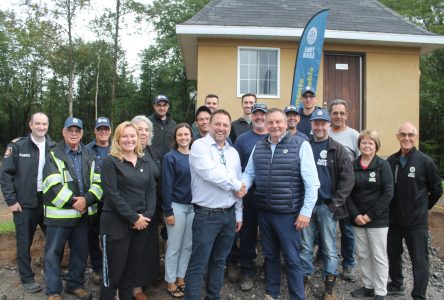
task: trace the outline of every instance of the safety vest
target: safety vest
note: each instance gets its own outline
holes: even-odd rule
[[[68,184],[73,181],[71,175],[65,165],[64,161],[56,157],[54,153],[50,151],[52,157],[57,166],[59,172],[46,177],[43,183],[43,194],[48,193],[49,189],[60,183],[63,187],[51,201],[51,205],[44,205],[44,214],[46,218],[59,219],[68,219],[81,218],[83,214],[72,208],[63,208],[66,202],[70,200],[73,194],[73,193]],[[96,198],[100,200],[103,194],[103,191],[100,185],[101,181],[100,174],[94,172],[95,168],[95,163],[93,160],[89,178],[90,184],[88,192],[94,194]],[[97,203],[95,203],[88,207],[88,215],[93,215],[97,213]]]

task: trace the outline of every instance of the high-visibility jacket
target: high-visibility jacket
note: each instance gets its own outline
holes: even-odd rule
[[[79,146],[82,153],[82,179],[84,193],[81,195],[77,176],[72,161],[65,153],[65,143],[61,142],[55,149],[51,150],[47,157],[43,173],[44,180],[43,185],[45,224],[59,226],[74,227],[89,215],[94,215],[97,211],[97,203],[102,197],[103,192],[101,186],[100,174],[95,172],[95,166],[94,157],[91,156],[87,148],[81,145]],[[88,207],[87,212],[82,214],[73,208],[74,201],[73,197],[81,196],[85,197]]]

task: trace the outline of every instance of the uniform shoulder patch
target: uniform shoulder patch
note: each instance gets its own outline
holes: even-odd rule
[[[8,146],[4,154],[4,158],[8,158],[12,153],[13,152],[13,148],[10,146]]]

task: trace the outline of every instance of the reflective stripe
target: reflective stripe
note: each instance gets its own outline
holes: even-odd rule
[[[88,207],[88,215],[93,215],[97,213],[97,204],[94,204]]]
[[[79,212],[74,209],[61,209],[56,207],[48,206],[44,205],[44,209],[45,217],[50,218],[62,219],[67,218],[79,218],[83,216],[79,213]]]
[[[61,184],[63,184],[63,179],[61,175],[59,174],[53,174],[47,177],[46,178],[43,183],[43,193],[45,193],[53,186],[60,183]]]
[[[102,198],[103,192],[102,187],[101,189],[100,185],[96,184],[92,184],[89,189],[88,192],[90,192],[95,195],[98,200],[100,200]]]
[[[94,173],[93,174],[91,183],[99,183],[101,182],[101,178],[100,174]]]
[[[66,183],[57,195],[51,202],[54,206],[59,207],[63,207],[66,202],[70,199],[73,193],[70,189],[69,189],[67,184]]]

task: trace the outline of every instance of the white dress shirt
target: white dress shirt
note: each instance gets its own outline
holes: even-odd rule
[[[242,219],[242,199],[235,196],[233,192],[241,190],[242,183],[239,179],[241,174],[241,167],[239,155],[235,148],[231,146],[225,140],[225,144],[221,149],[212,136],[208,135],[195,141],[192,145],[189,160],[191,177],[192,203],[207,208],[228,208],[235,205],[236,221],[241,223]]]

